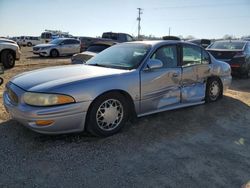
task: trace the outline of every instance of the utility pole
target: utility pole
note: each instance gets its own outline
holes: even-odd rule
[[[138,23],[138,38],[139,40],[141,27],[140,24],[141,20],[142,8],[137,8],[138,10],[138,19],[137,17]]]
[[[169,27],[169,37],[171,32],[171,27]]]

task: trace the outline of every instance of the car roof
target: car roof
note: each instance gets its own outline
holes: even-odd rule
[[[158,46],[172,44],[191,44],[189,45],[200,46],[198,45],[187,41],[171,40],[150,40],[152,41],[148,40],[144,40],[146,41],[140,41],[126,42],[127,44],[132,43],[137,44],[135,43],[140,44],[144,44],[154,46]]]
[[[232,42],[230,43],[238,42],[247,43],[249,41],[239,40],[219,40],[214,42]]]

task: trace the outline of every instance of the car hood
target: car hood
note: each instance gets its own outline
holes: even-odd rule
[[[99,79],[104,77],[111,76],[128,72],[128,70],[115,69],[109,68],[99,67],[87,65],[67,65],[63,66],[53,67],[43,69],[39,69],[34,71],[24,73],[16,76],[12,78],[11,82],[21,88],[27,91],[42,92],[48,91],[55,88],[78,81],[82,81],[90,79]]]
[[[16,44],[16,42],[12,40],[3,38],[0,38],[0,43],[11,43]]]
[[[40,47],[38,48],[43,47],[47,47],[58,46],[55,44],[51,44],[47,43],[49,44],[41,44],[34,46],[36,47]]]

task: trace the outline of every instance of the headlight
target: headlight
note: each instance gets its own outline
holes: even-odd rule
[[[52,94],[36,93],[26,92],[23,97],[25,103],[30,105],[37,106],[50,106],[66,104],[73,103],[75,102],[74,98],[70,96],[59,94]]]
[[[39,49],[44,50],[49,49],[51,47],[42,47]]]

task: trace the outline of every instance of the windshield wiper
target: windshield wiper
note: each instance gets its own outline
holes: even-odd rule
[[[94,64],[85,64],[88,65],[101,67],[105,67],[110,68],[109,66],[101,64],[96,63]]]

